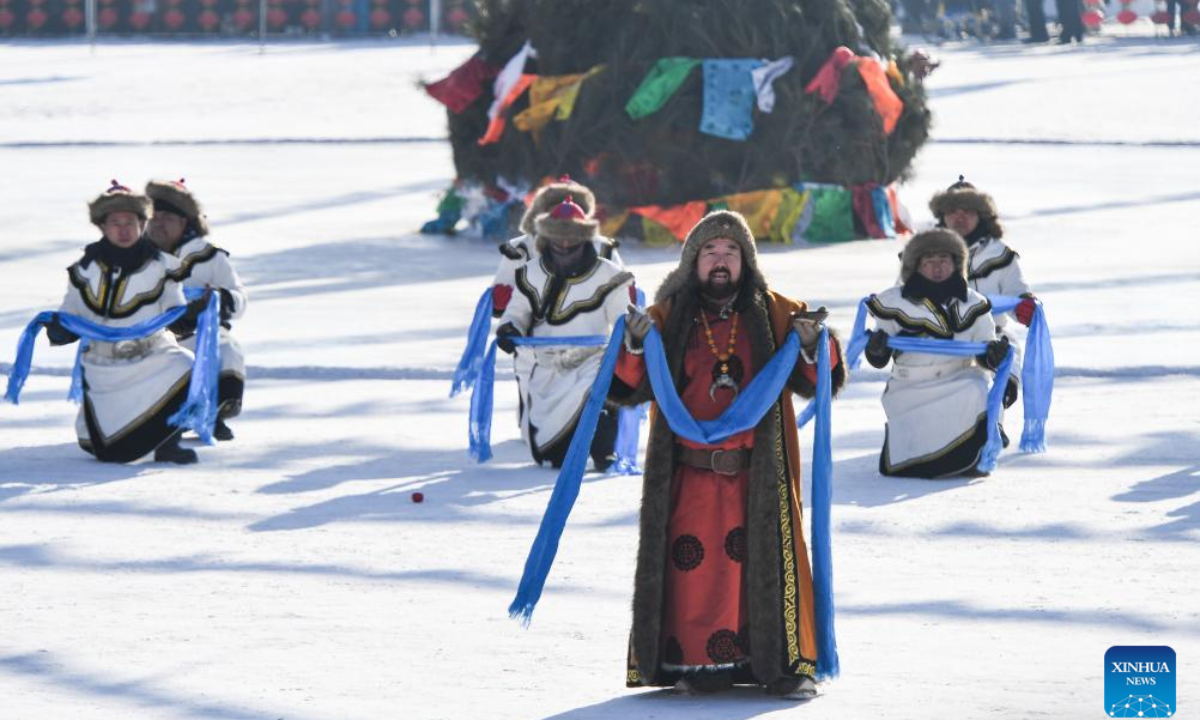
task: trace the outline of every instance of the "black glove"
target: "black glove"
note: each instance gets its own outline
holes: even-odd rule
[[[1001,339],[992,341],[987,344],[986,352],[976,358],[983,367],[993,371],[997,370],[1007,355],[1009,350],[1009,340],[1007,336],[1003,336]]]
[[[52,319],[44,325],[50,343],[55,346],[71,344],[79,340],[79,336],[63,327],[60,322],[58,313],[54,313]]]
[[[170,330],[181,338],[185,338],[196,333],[198,317],[206,308],[212,293],[212,288],[207,288],[202,296],[187,303],[185,312],[182,316],[169,326]]]
[[[888,340],[889,336],[887,332],[882,330],[876,330],[869,333],[870,336],[865,349],[865,354],[868,361],[872,366],[878,369],[882,369],[892,358],[892,350],[888,346]]]
[[[500,350],[510,355],[515,353],[516,347],[513,341],[513,337],[520,337],[523,335],[510,323],[506,323],[497,329],[496,334],[497,345]]]
[[[1010,376],[1007,381],[1006,387],[1004,392],[1003,401],[1004,408],[1009,408],[1015,403],[1018,397],[1018,384],[1016,380]]]
[[[199,297],[187,303],[187,309],[184,316],[191,320],[193,326],[197,321],[199,316],[207,307],[213,291],[212,288],[206,288],[203,294]]]

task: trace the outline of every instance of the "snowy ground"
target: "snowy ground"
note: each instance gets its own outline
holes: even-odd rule
[[[477,467],[465,455],[466,398],[447,400],[448,379],[474,304],[498,258],[483,242],[413,235],[453,175],[440,108],[415,89],[416,80],[437,78],[471,53],[472,47],[365,43],[277,45],[130,43],[6,43],[0,49],[0,360],[8,361],[23,323],[61,298],[64,268],[93,236],[83,205],[114,177],[135,185],[152,176],[186,176],[251,289],[251,310],[237,329],[253,372],[235,443],[200,449],[200,466],[100,466],[77,449],[65,395],[71,351],[41,347],[21,406],[0,408],[0,719],[14,720],[131,718],[257,720],[696,718],[714,720],[784,717],[872,718],[1097,717],[1102,710],[1102,655],[1110,645],[1169,644],[1178,652],[1179,703],[1187,718],[1200,700],[1200,421],[1200,252],[1194,227],[1200,212],[1200,44],[1133,37],[1100,39],[1081,48],[948,45],[929,84],[937,140],[926,148],[902,197],[920,219],[928,196],[963,173],[998,198],[1010,238],[1049,313],[1060,370],[1045,456],[1004,455],[998,473],[983,481],[920,482],[879,478],[874,469],[882,435],[881,374],[862,373],[836,405],[834,534],[842,677],[799,708],[748,690],[700,701],[622,687],[640,478],[589,475],[533,626],[525,631],[504,615],[555,475],[531,467],[511,422],[515,392],[498,389],[497,460]],[[895,277],[897,245],[865,242],[807,251],[766,248],[765,271],[779,289],[833,309],[833,324],[848,330],[855,300]],[[630,249],[626,256],[644,286],[652,289],[675,262],[673,252]]]

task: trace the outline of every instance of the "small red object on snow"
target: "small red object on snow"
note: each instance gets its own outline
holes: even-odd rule
[[[413,492],[411,496],[412,502],[417,503],[423,502],[424,497],[422,492]]]

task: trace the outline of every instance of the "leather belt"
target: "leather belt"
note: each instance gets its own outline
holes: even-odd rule
[[[741,448],[733,450],[703,450],[677,446],[676,456],[678,461],[689,466],[712,471],[724,475],[735,475],[739,472],[749,468],[752,450],[745,448]]]

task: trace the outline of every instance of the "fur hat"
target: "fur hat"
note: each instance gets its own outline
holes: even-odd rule
[[[955,262],[956,270],[966,279],[966,261],[968,250],[965,241],[954,231],[942,227],[917,233],[906,244],[901,256],[901,279],[906,282],[916,271],[923,256],[935,253],[945,253],[950,255]]]
[[[744,217],[735,211],[720,210],[708,214],[693,227],[685,239],[678,267],[667,276],[656,292],[655,301],[660,302],[678,293],[691,284],[698,284],[696,273],[697,259],[701,248],[709,241],[721,237],[731,239],[740,246],[742,255],[741,287],[755,287],[761,290],[766,290],[766,282],[757,266],[757,250],[753,235]]]
[[[114,212],[128,212],[136,214],[144,222],[152,215],[152,204],[148,197],[135,193],[129,188],[120,184],[117,180],[113,179],[109,188],[103,193],[91,201],[88,205],[90,219],[95,226],[101,226],[108,215]]]
[[[539,189],[522,218],[520,230],[527,235],[534,235],[536,231],[535,223],[538,216],[547,213],[560,204],[569,196],[583,211],[586,217],[591,218],[595,211],[595,197],[590,189],[572,180],[569,175],[562,175],[557,182],[549,184]]]
[[[597,235],[600,222],[588,216],[582,207],[573,201],[572,196],[567,195],[560,203],[549,211],[541,214],[535,220],[536,244],[540,252],[545,252],[547,243],[552,240],[567,242],[572,245],[582,244],[593,240]]]
[[[174,211],[184,216],[192,223],[198,237],[202,237],[208,234],[209,228],[201,206],[190,190],[184,185],[185,181],[182,177],[179,181],[152,180],[148,182],[145,191],[147,196],[157,204],[166,204]]]
[[[992,196],[979,190],[960,175],[958,180],[945,190],[935,194],[929,204],[930,210],[938,220],[940,226],[944,226],[945,215],[951,211],[963,209],[975,211],[980,216],[980,222],[989,236],[999,239],[1004,234],[998,220],[998,211]]]

